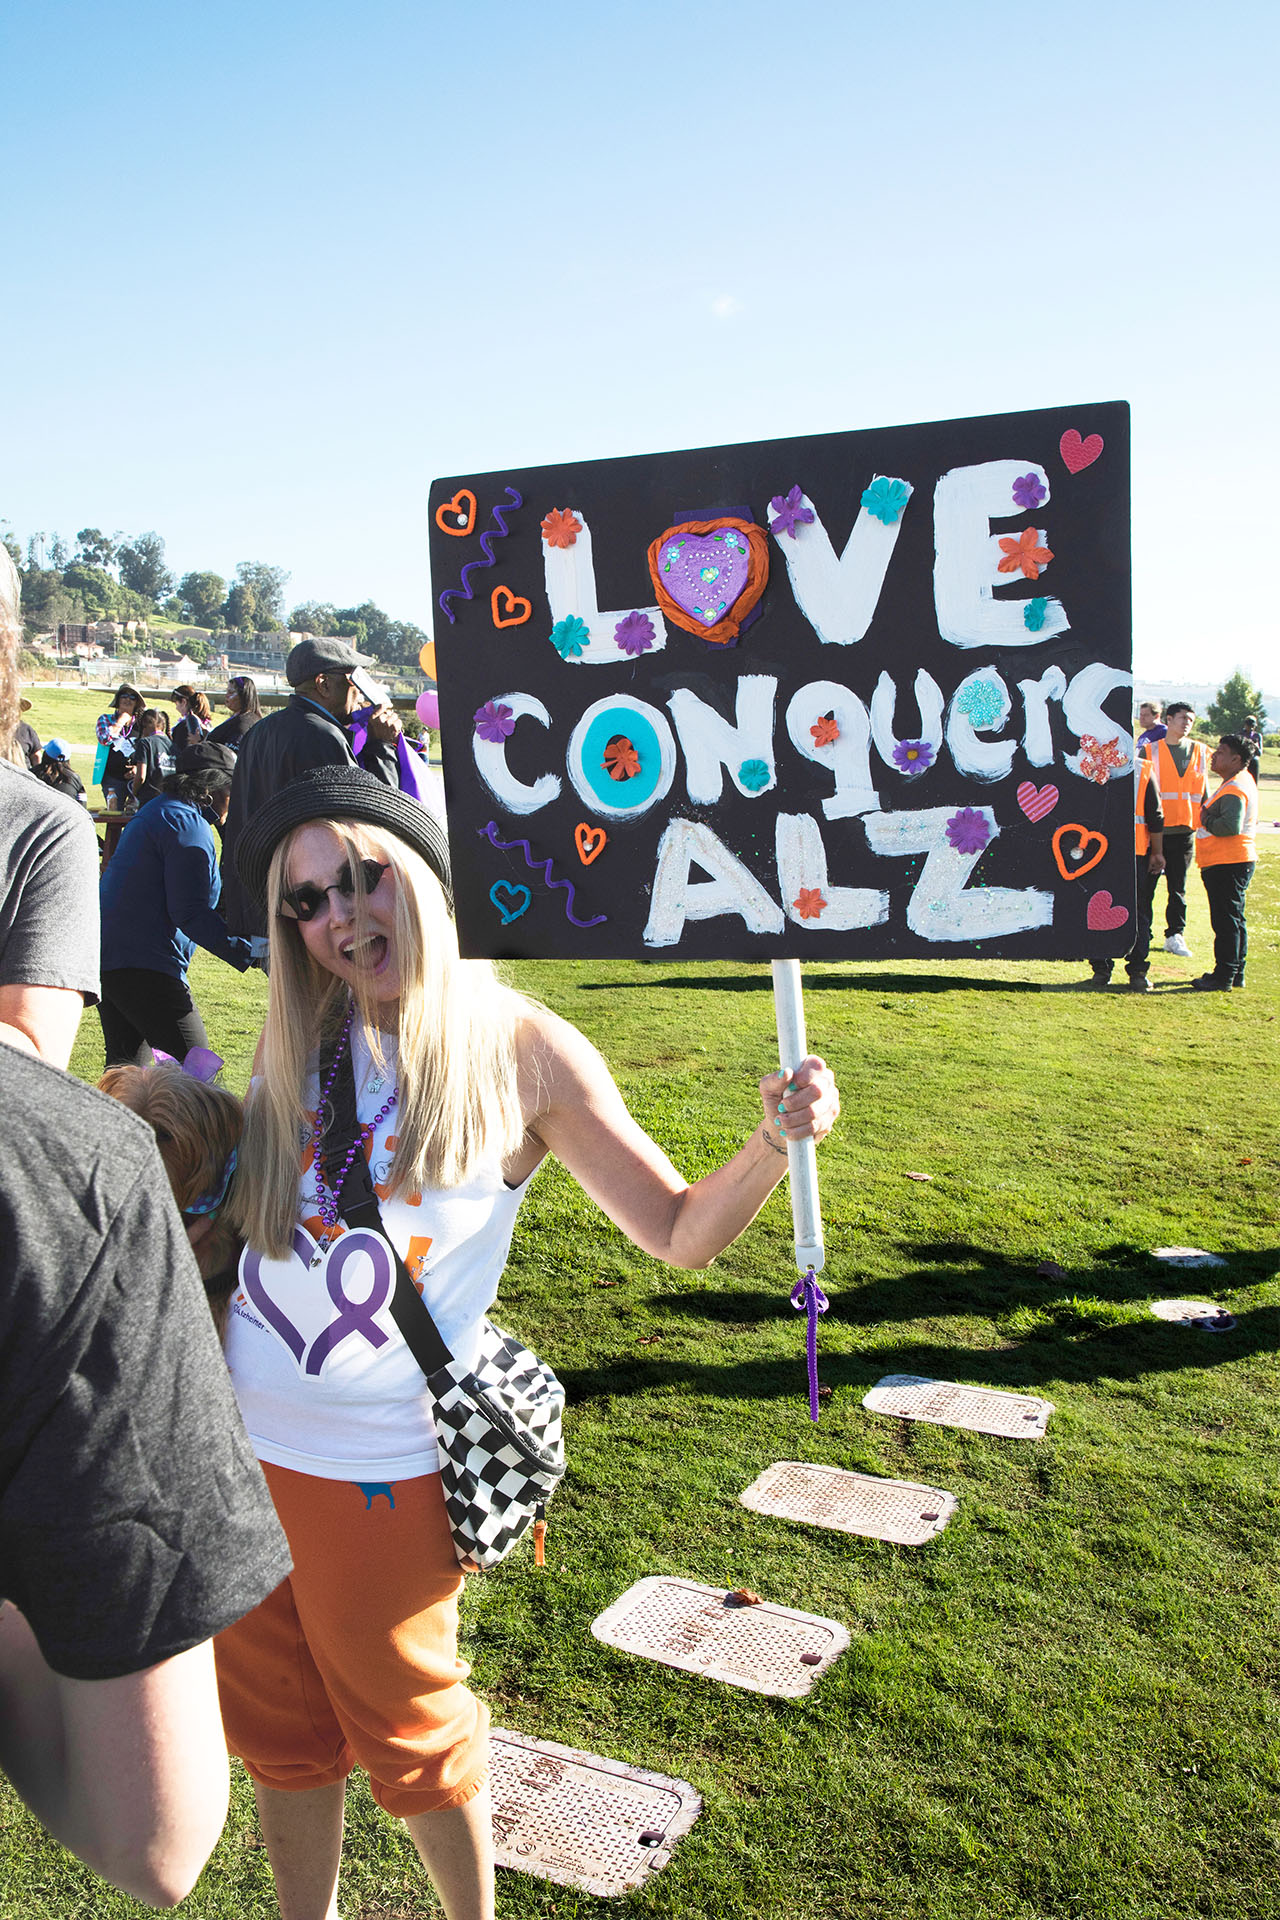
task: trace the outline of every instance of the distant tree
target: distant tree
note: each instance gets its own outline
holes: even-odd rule
[[[0,534],[0,542],[9,554],[16,568],[21,572],[23,563],[21,546],[11,529],[6,526]]]
[[[47,609],[51,600],[62,588],[62,576],[54,570],[28,566],[24,571],[22,579],[22,607],[25,616],[34,619],[48,618]]]
[[[105,569],[111,566],[116,558],[117,542],[98,528],[83,528],[77,534],[76,562],[87,567]]]
[[[49,553],[49,566],[60,574],[68,563],[69,556],[66,544],[60,535],[55,534],[52,540]]]
[[[185,618],[184,607],[178,596],[174,594],[166,599],[160,610],[165,617],[175,621],[180,621]]]
[[[292,609],[287,617],[290,630],[318,635],[332,635],[338,632],[336,608],[330,603],[304,602]]]
[[[289,571],[263,563],[241,562],[237,564],[233,584],[248,590],[252,596],[254,616],[260,628],[277,628],[282,624],[284,611],[284,589],[290,577]]]
[[[45,539],[45,535],[41,532],[30,535],[27,546],[26,571],[43,570],[43,555]]]
[[[119,578],[125,586],[153,602],[158,602],[172,591],[174,583],[173,576],[165,565],[165,542],[156,532],[152,531],[141,534],[134,540],[119,547],[117,554]]]
[[[258,629],[260,618],[255,591],[251,585],[237,578],[229,589],[226,600],[225,617],[229,627],[241,633],[248,633]]]
[[[1242,670],[1238,669],[1220,689],[1215,700],[1207,706],[1206,717],[1212,729],[1219,734],[1242,731],[1249,713],[1261,720],[1265,711],[1265,702],[1261,689],[1253,687]]]
[[[178,593],[182,611],[192,625],[215,627],[221,619],[227,592],[226,583],[216,572],[190,572],[179,582]]]
[[[185,635],[180,642],[181,649],[193,660],[201,664],[206,662],[211,651],[210,642],[197,635]]]

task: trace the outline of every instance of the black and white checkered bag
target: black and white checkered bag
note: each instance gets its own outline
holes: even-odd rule
[[[565,1470],[562,1422],[564,1391],[554,1373],[518,1340],[485,1321],[480,1357],[473,1371],[454,1361],[429,1374],[443,1488],[450,1526],[460,1564],[485,1570],[498,1564],[518,1542],[553,1493]]]
[[[364,1153],[345,1154],[346,1144],[357,1135],[356,1098],[349,1048],[333,1085],[332,1108],[324,1140],[324,1163],[329,1184],[341,1181],[340,1207],[346,1222],[379,1234],[388,1246],[397,1270],[390,1312],[425,1377],[431,1399],[448,1520],[459,1564],[468,1571],[497,1566],[538,1518],[565,1471],[562,1425],[565,1391],[553,1372],[517,1339],[485,1320],[478,1363],[470,1369],[454,1358],[385,1229]],[[322,1050],[322,1073],[332,1059],[332,1040]]]

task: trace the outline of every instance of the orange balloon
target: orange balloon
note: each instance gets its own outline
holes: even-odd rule
[[[435,648],[434,642],[428,640],[420,650],[419,661],[421,669],[433,680],[437,678]]]

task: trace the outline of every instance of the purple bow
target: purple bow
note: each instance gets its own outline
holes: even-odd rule
[[[796,1283],[790,1296],[791,1305],[798,1311],[807,1310],[807,1349],[810,1419],[816,1423],[819,1417],[817,1362],[817,1316],[826,1312],[830,1303],[816,1281],[814,1270],[811,1266],[804,1277]]]

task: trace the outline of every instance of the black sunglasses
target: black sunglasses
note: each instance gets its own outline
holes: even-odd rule
[[[302,922],[310,922],[328,903],[328,895],[337,890],[346,900],[355,897],[357,883],[352,869],[349,864],[328,888],[306,883],[282,892],[280,909],[283,916]],[[364,858],[357,863],[362,879],[364,893],[367,897],[374,892],[391,864]]]

